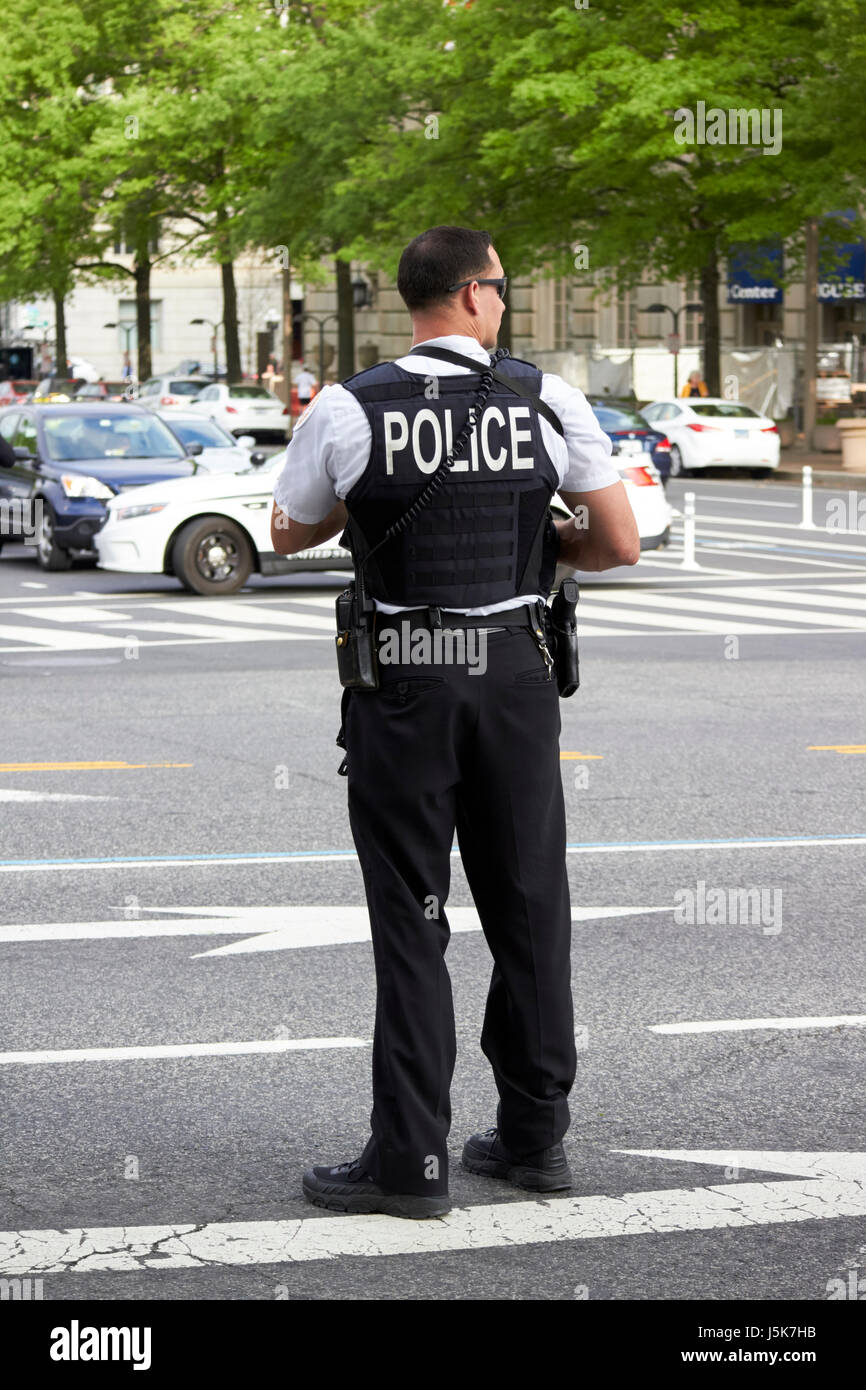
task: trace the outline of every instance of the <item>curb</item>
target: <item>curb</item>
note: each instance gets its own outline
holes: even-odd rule
[[[806,465],[812,467],[812,480],[814,485],[821,486],[842,486],[846,480],[852,480],[852,485],[857,481],[866,482],[866,473],[854,472],[850,470],[834,469],[820,469],[813,465]],[[803,484],[802,466],[786,469],[781,467],[775,470],[771,478],[765,481],[772,481],[772,478],[778,478]]]

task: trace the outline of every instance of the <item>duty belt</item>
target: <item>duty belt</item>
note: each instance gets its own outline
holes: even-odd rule
[[[538,634],[543,631],[543,605],[535,601],[485,615],[470,615],[437,607],[427,607],[404,610],[391,614],[378,609],[376,617],[377,631],[388,622],[409,621],[412,629],[425,628],[432,631],[438,629],[459,629],[519,627],[528,627]]]

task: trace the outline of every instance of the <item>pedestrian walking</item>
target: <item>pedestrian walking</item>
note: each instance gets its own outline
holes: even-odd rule
[[[367,893],[377,985],[369,1139],[359,1156],[306,1170],[302,1191],[315,1204],[349,1213],[378,1212],[412,1218],[442,1215],[450,1209],[448,1141],[456,1044],[451,985],[446,963],[452,840],[456,829],[462,862],[494,963],[480,1040],[499,1094],[495,1125],[466,1139],[461,1160],[466,1171],[541,1192],[566,1190],[573,1181],[563,1144],[576,1065],[570,962],[571,918],[559,746],[559,696],[541,616],[558,561],[588,571],[635,563],[640,552],[637,528],[606,437],[581,391],[496,347],[508,281],[488,232],[444,225],[415,236],[401,255],[397,284],[412,320],[412,351],[323,389],[297,425],[274,490],[272,541],[278,553],[292,554],[342,532],[373,601],[378,684],[344,689],[342,708],[349,818]],[[464,639],[464,661],[435,656],[442,634]],[[576,516],[554,524],[548,506],[556,491]],[[469,661],[470,638],[484,646],[484,663]]]

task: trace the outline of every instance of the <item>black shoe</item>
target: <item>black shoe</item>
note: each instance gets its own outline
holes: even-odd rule
[[[469,1172],[507,1180],[517,1187],[543,1192],[568,1189],[574,1184],[561,1141],[549,1148],[526,1155],[516,1156],[509,1152],[502,1143],[497,1127],[482,1133],[473,1135],[465,1142],[462,1158],[463,1165]]]
[[[302,1185],[305,1196],[313,1205],[346,1213],[380,1213],[398,1217],[418,1219],[444,1215],[452,1209],[449,1194],[429,1196],[396,1193],[383,1189],[363,1167],[359,1158],[335,1167],[318,1166],[304,1172]]]

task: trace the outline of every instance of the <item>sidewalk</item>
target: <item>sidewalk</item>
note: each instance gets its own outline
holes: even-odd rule
[[[855,487],[865,478],[866,474],[843,470],[841,453],[825,453],[806,450],[801,441],[792,446],[781,450],[779,467],[772,476],[790,481],[801,481],[803,466],[810,465],[813,470],[813,482],[818,486],[836,486],[843,485],[845,479],[851,479],[851,487]]]

